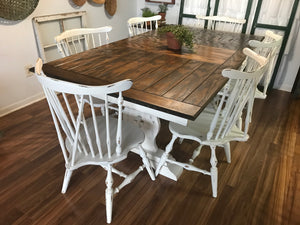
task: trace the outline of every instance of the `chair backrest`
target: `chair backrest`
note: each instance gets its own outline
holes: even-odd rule
[[[196,26],[200,27],[205,28],[205,24],[207,24],[207,29],[225,31],[239,33],[242,31],[242,27],[244,23],[245,25],[246,20],[244,19],[238,19],[229,17],[219,16],[206,16],[196,15],[197,22]]]
[[[128,25],[128,28],[130,37],[144,33],[154,29],[157,29],[158,27],[158,22],[161,18],[160,14],[155,16],[149,17],[135,17],[131,18],[127,21]]]
[[[280,50],[283,38],[282,36],[276,34],[269,30],[267,30],[265,34],[265,39],[264,37],[263,41],[251,40],[249,42],[249,46],[253,48],[256,53],[265,57],[269,60],[269,64],[268,69],[262,78],[263,89],[262,96],[264,99],[266,96],[266,94],[271,78],[275,64],[278,52]],[[255,65],[250,64],[252,63],[247,63],[247,67],[244,69],[247,71],[251,71],[251,70],[255,69]]]
[[[132,85],[132,80],[125,80],[112,84],[101,86],[91,86],[73,83],[52,78],[46,76],[41,69],[42,63],[40,58],[36,65],[35,74],[42,86],[47,99],[65,161],[67,165],[74,166],[79,163],[86,164],[92,164],[98,160],[108,160],[113,161],[115,157],[122,155],[122,103],[123,105],[122,91],[128,90]],[[94,106],[93,101],[94,97],[104,100],[105,113],[103,115],[100,110]],[[118,96],[114,108],[110,103],[108,94],[116,93]],[[89,162],[78,162],[79,155],[84,155],[90,158]],[[113,120],[109,110],[116,110],[118,118]],[[110,129],[114,128],[112,132],[116,132],[116,140],[111,140],[111,136],[106,134],[111,134]],[[86,104],[85,98],[89,98],[90,104]]]
[[[84,28],[74,29],[68,30],[55,37],[55,39],[58,50],[62,57],[64,57],[78,53],[86,50],[100,46],[103,44],[108,44],[109,40],[109,38],[108,33],[112,30],[112,26],[104,26],[106,27],[92,28]]]
[[[229,78],[229,85],[225,86],[224,94],[222,96],[220,102],[218,106],[212,122],[211,121],[210,129],[207,135],[208,140],[215,139],[224,139],[231,130],[233,126],[237,125],[244,109],[248,110],[247,111],[245,119],[243,133],[244,131],[244,136],[247,136],[249,123],[250,123],[252,109],[255,91],[258,81],[266,70],[268,64],[268,60],[266,58],[259,55],[253,51],[247,48],[246,47],[243,51],[245,55],[251,58],[261,65],[256,71],[250,72],[243,72],[238,70],[230,69],[225,69],[222,71],[222,75]],[[231,84],[234,87],[230,87]],[[247,108],[245,106],[248,104]]]

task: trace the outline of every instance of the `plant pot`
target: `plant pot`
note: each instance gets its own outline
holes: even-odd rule
[[[180,50],[182,45],[175,37],[173,33],[172,32],[168,32],[166,33],[167,41],[168,49],[175,50]]]
[[[166,13],[160,12],[157,14],[161,15],[161,21],[165,21],[165,19]]]

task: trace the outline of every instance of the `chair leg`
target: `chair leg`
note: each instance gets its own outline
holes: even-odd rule
[[[141,148],[141,144],[139,147],[140,153],[140,155],[145,166],[147,170],[149,175],[154,182],[155,178],[155,177],[149,161],[142,147]]]
[[[66,168],[65,175],[64,174],[64,179],[62,188],[61,193],[64,193],[62,194],[66,193],[66,191],[68,187],[68,186],[72,173],[74,171]]]
[[[170,142],[166,147],[166,149],[163,155],[162,155],[158,165],[155,172],[155,176],[157,176],[159,173],[167,158],[173,147],[173,145],[176,139],[177,139],[177,135],[176,137],[173,133],[172,138]]]
[[[107,223],[111,223],[112,219],[112,215],[113,201],[113,196],[114,192],[112,187],[113,183],[112,170],[112,168],[110,164],[107,169],[107,177],[105,182],[107,187],[105,192],[106,202],[106,211]]]
[[[216,166],[217,164],[217,160],[215,152],[216,146],[210,146],[211,150],[211,156],[210,160],[211,166],[210,173],[211,171],[211,179],[212,189],[213,197],[217,198],[217,191],[218,175],[218,171]]]
[[[184,139],[183,138],[179,138],[179,142],[178,140],[179,144],[183,144],[182,143]]]
[[[105,116],[105,108],[106,107],[102,106],[100,108],[102,115],[103,116]]]
[[[198,145],[200,146],[196,149],[194,151],[191,159],[189,159],[189,163],[192,164],[193,164],[194,161],[197,156],[199,156],[200,153],[203,146],[204,145]]]
[[[236,124],[236,125],[241,131],[242,129],[243,123],[242,116],[242,114],[237,121]]]
[[[230,146],[230,142],[227,143],[223,145],[225,153],[226,159],[228,163],[231,163],[231,155]]]

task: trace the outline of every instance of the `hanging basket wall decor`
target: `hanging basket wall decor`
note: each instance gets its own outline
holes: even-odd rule
[[[39,0],[1,0],[0,3],[0,17],[5,19],[15,21],[22,20],[29,16],[34,10],[37,7]]]
[[[106,0],[93,0],[94,3],[100,4],[104,4]]]
[[[113,16],[115,14],[117,7],[117,0],[106,0],[105,3],[105,8],[109,15]]]
[[[81,6],[85,4],[87,0],[72,0],[75,5],[80,6]]]

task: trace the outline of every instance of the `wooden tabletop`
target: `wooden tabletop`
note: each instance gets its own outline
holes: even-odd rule
[[[228,79],[222,77],[221,72],[224,68],[238,68],[244,59],[242,49],[247,46],[248,41],[252,39],[262,39],[260,37],[242,34],[230,33],[198,29],[194,29],[196,43],[192,51],[184,47],[180,53],[167,50],[166,38],[154,31],[119,41],[90,50],[44,64],[43,70],[46,75],[57,78],[78,83],[93,85],[102,85],[112,83],[124,79],[133,79],[133,87],[124,93],[124,98],[129,101],[178,116],[188,119],[194,120],[209,102],[224,85]]]

